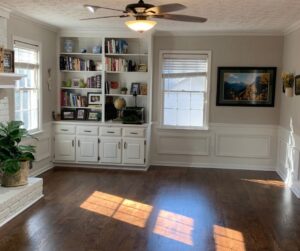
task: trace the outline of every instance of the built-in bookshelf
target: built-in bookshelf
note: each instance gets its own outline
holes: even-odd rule
[[[83,109],[87,110],[87,112],[96,110],[102,113],[101,122],[105,122],[105,110],[113,109],[112,107],[116,99],[121,98],[125,100],[127,107],[137,106],[145,108],[145,116],[148,123],[150,114],[149,116],[150,101],[149,96],[151,84],[151,69],[150,65],[151,61],[149,57],[150,54],[149,37],[111,37],[107,36],[99,37],[60,37],[59,65],[60,77],[60,100],[59,104],[61,113],[65,111]],[[90,95],[99,96],[97,107],[89,104]],[[73,47],[72,51],[65,51],[65,41],[70,39],[73,43]]]

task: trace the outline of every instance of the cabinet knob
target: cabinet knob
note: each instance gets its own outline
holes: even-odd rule
[[[128,143],[124,142],[124,149],[127,149],[127,144]]]
[[[72,147],[74,147],[74,140],[72,140]]]
[[[78,140],[78,147],[80,147],[80,140]]]

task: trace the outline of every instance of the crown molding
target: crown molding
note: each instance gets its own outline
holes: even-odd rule
[[[284,34],[285,36],[296,31],[300,29],[300,20],[296,22],[290,26],[286,29],[284,30]]]
[[[11,11],[10,9],[5,7],[0,4],[0,17],[2,17],[8,19],[9,19]]]

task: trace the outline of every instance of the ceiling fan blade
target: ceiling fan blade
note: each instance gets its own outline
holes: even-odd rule
[[[103,9],[117,11],[125,13],[128,13],[125,11],[120,9],[116,9],[112,8],[99,6],[93,5],[91,5],[85,4],[84,7],[90,10],[95,10],[91,12],[93,12],[97,10],[98,9]]]
[[[190,22],[197,22],[202,23],[207,21],[207,19],[205,18],[193,16],[183,15],[165,14],[161,14],[163,15],[153,15],[150,17],[154,18],[165,19],[177,21]]]
[[[94,20],[99,19],[103,19],[116,17],[123,18],[130,16],[128,15],[118,15],[116,16],[105,16],[99,17],[85,18],[79,20],[81,21]]]
[[[172,12],[182,10],[186,8],[186,6],[176,3],[172,3],[174,4],[168,4],[157,6],[152,7],[146,10],[146,13],[160,14],[163,13]]]

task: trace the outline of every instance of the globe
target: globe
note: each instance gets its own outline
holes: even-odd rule
[[[114,105],[117,110],[121,110],[126,106],[126,102],[124,98],[117,97],[119,98],[115,99],[114,104]]]

